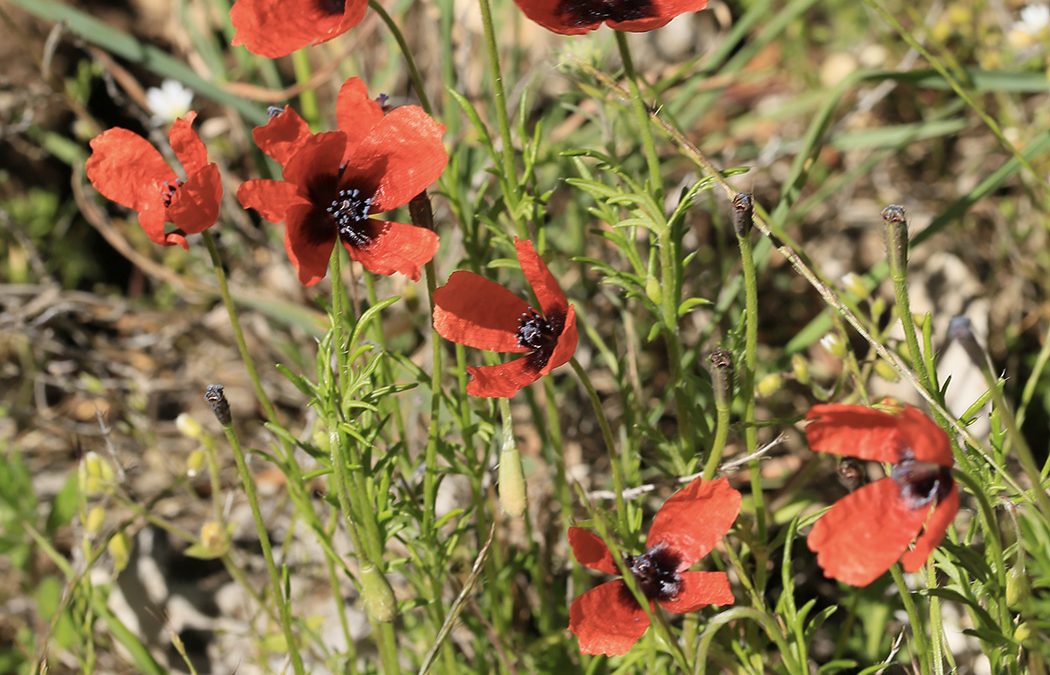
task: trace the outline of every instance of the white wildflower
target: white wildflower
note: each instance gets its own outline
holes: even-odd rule
[[[160,88],[152,87],[147,89],[146,94],[148,105],[152,113],[154,122],[161,124],[169,124],[189,112],[194,95],[192,90],[183,86],[180,82],[170,79],[165,79]]]
[[[1020,20],[1014,23],[1009,34],[1009,40],[1015,48],[1025,48],[1040,44],[1046,44],[1050,36],[1050,4],[1031,4],[1022,8],[1020,12]]]

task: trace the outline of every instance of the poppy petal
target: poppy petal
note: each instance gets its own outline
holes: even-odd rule
[[[915,542],[914,546],[902,556],[901,561],[903,568],[908,572],[914,572],[920,569],[926,561],[933,549],[940,544],[948,527],[952,522],[959,510],[960,502],[958,486],[953,482],[950,492],[936,506],[926,522],[923,531]]]
[[[376,274],[387,275],[402,273],[414,281],[420,279],[421,267],[433,258],[439,247],[439,237],[434,231],[408,224],[370,219],[367,223],[371,240],[367,246],[357,247],[343,242],[352,259],[358,261],[368,270]]]
[[[530,358],[526,356],[499,365],[479,367],[468,367],[468,372],[472,378],[467,387],[467,392],[470,396],[492,398],[510,398],[523,388],[540,378],[539,371],[530,364]]]
[[[652,3],[654,16],[639,19],[624,21],[607,21],[607,25],[614,30],[630,32],[645,32],[662,27],[681,14],[689,12],[697,12],[707,7],[707,0],[654,0]]]
[[[686,569],[707,554],[729,530],[739,513],[741,501],[741,494],[731,487],[726,479],[708,480],[698,478],[669,498],[655,516],[647,538],[646,548],[650,549],[659,544],[665,544],[680,556],[679,570]]]
[[[188,250],[184,237],[179,241],[177,236],[173,237],[165,233],[165,224],[167,220],[167,211],[159,194],[155,201],[144,206],[138,213],[139,223],[152,242],[161,245],[172,245],[177,244]]]
[[[866,586],[887,571],[891,565],[898,561],[919,532],[929,512],[928,508],[910,509],[904,503],[897,482],[887,477],[859,489],[836,502],[814,525],[807,539],[808,548],[817,553],[817,562],[827,576],[853,586]]]
[[[735,599],[730,588],[728,577],[725,572],[709,572],[688,571],[680,573],[682,584],[678,594],[672,599],[660,601],[661,606],[668,611],[679,614],[692,612],[709,605],[717,605],[721,606],[732,604]]]
[[[268,221],[276,223],[285,221],[288,209],[297,204],[308,204],[308,201],[301,196],[296,185],[283,181],[263,179],[254,179],[243,182],[237,192],[237,197],[242,206],[246,209],[255,209],[262,217]]]
[[[546,317],[558,312],[565,312],[568,305],[566,296],[542,259],[536,252],[531,241],[515,238],[515,245],[520,266],[524,275],[535,293],[541,309]]]
[[[366,86],[360,78],[352,77],[344,82],[338,94],[336,105],[336,116],[338,127],[347,137],[347,145],[344,156],[345,161],[349,159],[362,141],[366,138],[373,128],[383,120],[384,114],[381,105],[369,97]]]
[[[286,213],[285,247],[290,260],[297,271],[300,282],[306,286],[314,285],[324,278],[336,237],[333,227],[330,237],[319,236],[322,231],[313,220],[317,217],[316,209],[310,203],[291,204]]]
[[[305,194],[310,193],[317,187],[316,183],[326,179],[335,184],[337,179],[345,145],[345,135],[341,132],[324,132],[306,137],[298,143],[298,148],[291,156],[283,167],[284,180],[300,186]]]
[[[578,330],[574,307],[570,304],[567,311],[563,330],[547,363],[540,372],[541,376],[548,374],[554,369],[566,363],[574,356],[578,342]]]
[[[579,23],[571,21],[562,10],[562,0],[514,0],[526,16],[531,20],[553,32],[564,35],[578,35],[587,33],[599,27],[602,23],[600,19],[592,22]]]
[[[185,117],[175,120],[169,132],[169,141],[174,153],[184,169],[187,176],[191,176],[200,171],[208,164],[207,149],[197,133],[191,125],[196,118],[196,113],[190,112]]]
[[[913,458],[918,461],[935,463],[942,466],[949,467],[953,466],[954,460],[949,439],[945,431],[938,426],[935,422],[917,408],[910,406],[906,406],[898,417],[900,431]]]
[[[98,192],[110,200],[138,212],[163,208],[162,190],[166,184],[174,184],[177,178],[158,150],[142,137],[126,129],[113,127],[89,141],[92,153],[86,164],[87,176]]]
[[[341,34],[357,23],[363,18],[368,3],[361,0],[349,0],[344,3],[343,12],[326,10],[326,5],[333,5],[312,0],[237,0],[230,12],[231,21],[236,31],[232,41],[233,45],[244,45],[250,52],[269,58],[284,56],[310,44],[328,41]]]
[[[568,540],[577,561],[588,568],[609,574],[619,575],[619,571],[607,546],[598,536],[588,529],[576,527],[570,527],[568,531]]]
[[[384,212],[406,204],[440,177],[449,158],[441,140],[445,128],[418,107],[409,105],[400,107],[385,115],[359,143],[348,163],[344,183],[374,187],[373,212]]]
[[[867,406],[838,404],[822,404],[812,406],[806,416],[810,423],[805,429],[807,440],[812,450],[862,459],[896,463],[902,459],[901,452],[907,443],[901,433],[899,417]]]
[[[186,182],[177,189],[167,210],[167,218],[174,223],[186,234],[197,234],[214,225],[218,218],[222,194],[221,176],[217,165],[212,163],[206,165],[199,171],[189,176]]]
[[[280,164],[283,169],[305,139],[311,135],[308,125],[298,113],[288,105],[282,112],[274,116],[264,125],[255,127],[252,131],[253,138],[257,146],[264,152]]]
[[[627,653],[646,631],[650,622],[647,614],[631,595],[622,580],[614,580],[600,585],[578,596],[571,605],[569,628],[578,638],[581,652],[587,654],[619,655]]]
[[[445,285],[435,290],[433,297],[434,304],[433,323],[436,331],[447,340],[475,348],[500,352],[522,352],[529,351],[518,343],[519,320],[529,309],[528,304],[498,284],[472,272],[456,270]]]

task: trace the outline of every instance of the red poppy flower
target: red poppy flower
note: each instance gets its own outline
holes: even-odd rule
[[[230,19],[236,31],[231,42],[234,46],[243,44],[250,52],[269,58],[285,56],[306,46],[326,42],[344,33],[361,21],[367,8],[367,0],[237,0],[230,11]]]
[[[739,513],[742,496],[723,479],[710,481],[697,478],[670,498],[656,514],[646,541],[646,552],[636,556],[625,556],[624,563],[633,574],[638,587],[650,601],[659,603],[665,610],[675,613],[693,612],[706,605],[727,605],[734,601],[725,572],[686,571],[696,562],[708,553],[727,532]],[[581,651],[588,654],[620,655],[626,653],[644,633],[649,624],[649,617],[620,578],[600,585],[578,596],[570,607],[570,630],[578,637]],[[589,568],[609,574],[620,573],[604,541],[588,530],[571,526],[568,533],[569,541],[577,561]]]
[[[403,206],[439,178],[448,160],[440,139],[445,129],[417,106],[402,106],[385,114],[379,104],[369,98],[363,82],[353,77],[343,84],[337,102],[338,131],[311,134],[304,120],[288,106],[252,134],[260,148],[283,166],[283,180],[248,180],[240,186],[237,195],[244,208],[254,208],[267,220],[286,223],[285,247],[303,285],[313,285],[324,277],[335,241],[339,238],[351,257],[373,273],[388,275],[398,272],[418,281],[421,266],[432,259],[440,243],[437,234],[427,229],[396,222],[373,219],[370,215]]]
[[[951,474],[953,458],[948,438],[944,431],[916,408],[906,405],[891,413],[859,405],[828,404],[812,406],[806,417],[810,422],[805,431],[810,447],[815,451],[895,464],[890,475],[855,491],[837,502],[816,522],[807,539],[809,548],[817,553],[817,560],[827,576],[851,585],[864,586],[875,580],[899,560],[907,572],[917,571],[940,542],[959,509],[959,493]]]
[[[500,365],[467,368],[472,378],[467,387],[467,394],[479,397],[509,397],[571,359],[576,350],[578,335],[574,309],[530,241],[514,239],[519,263],[540,304],[540,311],[531,308],[527,303],[494,282],[468,271],[455,271],[445,285],[435,291],[433,323],[437,332],[450,341],[489,351],[524,353],[524,357]]]
[[[191,112],[184,118],[176,120],[169,131],[169,141],[186,174],[186,179],[181,181],[156,148],[141,136],[124,128],[111,128],[89,141],[92,153],[86,164],[87,176],[96,189],[108,199],[137,212],[140,224],[152,241],[164,245],[179,245],[188,250],[186,235],[203,232],[217,221],[222,194],[221,179],[217,164],[207,162],[207,149],[191,126],[197,114]],[[165,232],[165,222],[173,222],[177,228],[171,232]]]
[[[645,32],[664,26],[680,14],[699,11],[707,7],[707,0],[515,0],[527,17],[551,31],[566,35],[584,34],[600,27],[604,21],[612,29],[629,32]]]

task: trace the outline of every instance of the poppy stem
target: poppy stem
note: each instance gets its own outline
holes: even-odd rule
[[[663,209],[663,186],[659,160],[649,119],[650,112],[644,101],[639,83],[639,78],[634,66],[629,44],[625,33],[621,31],[614,31],[630,92],[632,105],[641,137],[643,149],[651,182],[650,188],[657,204]]]
[[[411,82],[422,107],[429,115],[433,115],[433,110],[425,89],[421,75],[406,41],[400,29],[386,10],[377,0],[369,0],[368,4],[371,10],[377,14],[387,27],[396,41],[408,68]]]
[[[623,493],[624,489],[623,473],[610,425],[603,409],[601,401],[588,375],[576,358],[572,356],[570,363],[580,382],[587,392],[596,416],[608,454],[612,476],[613,488],[618,516],[617,523],[620,536],[626,539],[629,532],[628,517]]]
[[[899,591],[904,608],[909,618],[913,638],[915,658],[919,663],[919,671],[925,673],[931,672],[930,667],[928,646],[921,618],[902,573],[900,563],[895,563],[888,569]]]
[[[300,49],[292,53],[293,68],[297,83],[301,88],[299,99],[303,117],[311,127],[316,127],[320,120],[320,115],[315,91],[310,87],[311,77],[311,67],[309,59],[309,50]]]

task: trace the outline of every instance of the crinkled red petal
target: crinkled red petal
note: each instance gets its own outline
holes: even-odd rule
[[[376,126],[382,121],[384,115],[381,105],[369,97],[366,86],[360,78],[352,77],[344,82],[338,94],[336,105],[336,117],[339,130],[346,134],[347,144],[343,160],[348,160]]]
[[[807,539],[808,548],[817,553],[817,562],[827,576],[853,586],[866,586],[887,571],[891,565],[898,561],[910,543],[916,538],[929,512],[929,508],[910,509],[904,504],[898,484],[891,478],[887,477],[859,489],[836,502],[814,525]]]
[[[407,224],[371,219],[366,222],[371,240],[367,246],[359,248],[343,242],[352,259],[358,261],[368,270],[376,274],[389,275],[400,272],[416,282],[420,277],[422,267],[433,258],[439,248],[439,237],[434,231]]]
[[[898,417],[899,429],[913,458],[918,461],[934,463],[947,467],[953,467],[954,460],[949,439],[945,431],[938,426],[932,419],[913,406],[906,405]]]
[[[448,157],[441,140],[445,128],[417,106],[402,106],[386,114],[358,144],[348,163],[344,183],[358,187],[367,186],[375,189],[372,210],[378,214],[404,205],[438,179],[446,166]]]
[[[175,172],[167,164],[158,150],[142,137],[126,129],[113,127],[92,139],[90,143],[92,154],[86,164],[86,173],[93,186],[106,198],[135,211],[154,210],[159,206],[163,210],[162,189],[166,183],[174,184],[177,178]]]
[[[498,284],[472,272],[456,270],[445,285],[435,290],[433,297],[434,305],[433,322],[435,330],[445,339],[474,348],[500,352],[522,352],[529,351],[518,343],[519,318],[530,309],[528,304]]]
[[[530,358],[526,356],[499,365],[479,367],[468,367],[468,372],[472,378],[467,387],[467,393],[472,396],[490,398],[510,398],[523,388],[539,379],[539,371],[530,364]]]
[[[527,17],[552,32],[565,35],[578,35],[587,33],[601,26],[601,21],[581,26],[572,24],[560,10],[562,0],[514,0]]]
[[[570,527],[568,531],[568,540],[577,561],[588,568],[609,574],[620,574],[614,560],[606,544],[593,532],[584,528]]]
[[[207,149],[197,133],[191,125],[196,118],[196,112],[189,112],[185,117],[176,120],[169,131],[169,141],[176,156],[188,177],[200,171],[208,164]]]
[[[237,197],[242,206],[247,209],[255,209],[266,220],[277,223],[285,221],[288,209],[295,205],[308,204],[307,200],[299,194],[298,187],[294,184],[283,181],[263,179],[254,179],[243,182],[237,192]]]
[[[650,622],[647,614],[630,594],[622,580],[614,580],[600,585],[578,596],[571,605],[569,628],[578,638],[581,652],[587,654],[621,655],[627,653],[646,631]]]
[[[347,0],[343,13],[332,13],[325,11],[322,3],[315,0],[237,0],[230,12],[231,21],[236,31],[232,41],[233,45],[243,45],[251,52],[269,58],[285,56],[305,46],[330,40],[349,29],[363,18],[367,3],[360,0]]]
[[[854,457],[866,460],[874,460],[895,463],[901,460],[901,452],[907,443],[901,433],[899,417],[867,406],[839,404],[821,404],[811,407],[805,418],[811,422],[805,430],[809,445],[814,451]]]
[[[615,30],[629,32],[645,32],[662,27],[678,16],[684,13],[700,11],[707,6],[707,0],[653,0],[654,16],[646,18],[622,22],[608,21],[606,25]]]
[[[958,488],[954,481],[950,491],[935,507],[925,523],[923,530],[911,550],[907,551],[901,558],[902,565],[907,572],[914,572],[921,568],[931,553],[941,542],[947,529],[954,519],[960,507],[960,498]]]
[[[297,112],[289,106],[285,106],[284,110],[270,119],[265,125],[255,127],[251,133],[256,144],[263,152],[271,157],[284,168],[303,142],[312,135],[307,124]]]
[[[335,228],[331,227],[331,234],[327,237],[319,236],[325,229],[312,221],[317,215],[317,210],[310,203],[297,203],[289,207],[286,213],[285,247],[289,257],[298,274],[300,282],[307,286],[312,286],[324,278],[336,237]]]
[[[188,246],[183,236],[180,241],[177,234],[166,234],[167,211],[162,199],[158,196],[156,200],[146,205],[137,212],[140,225],[152,242],[161,245],[172,245],[177,244],[188,250]]]
[[[660,601],[660,605],[669,612],[682,614],[696,611],[701,608],[710,605],[722,606],[732,604],[735,599],[730,588],[728,577],[724,572],[710,572],[687,571],[679,573],[682,583],[680,591],[672,600]]]
[[[216,164],[211,163],[188,177],[187,181],[177,189],[167,210],[167,218],[186,234],[197,234],[214,225],[218,218],[222,195],[222,186],[220,173]]]
[[[540,375],[547,375],[554,369],[566,363],[574,356],[578,343],[578,329],[574,307],[570,303],[566,315],[563,330],[547,363],[540,371]]]
[[[341,132],[323,132],[303,139],[298,145],[298,150],[291,156],[283,167],[284,180],[300,186],[302,195],[312,194],[312,188],[316,187],[319,180],[329,180],[334,184],[338,175],[345,145],[345,135]],[[327,204],[318,206],[327,207]]]
[[[656,514],[648,535],[646,547],[650,549],[659,544],[665,544],[680,555],[679,571],[686,569],[709,552],[729,530],[739,513],[741,501],[741,494],[731,487],[726,479],[708,480],[698,478],[670,497]]]
[[[535,293],[541,309],[548,318],[552,313],[565,312],[568,306],[568,302],[565,294],[530,241],[515,238],[515,245],[520,266],[524,275]]]

